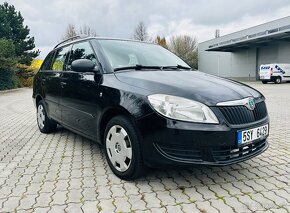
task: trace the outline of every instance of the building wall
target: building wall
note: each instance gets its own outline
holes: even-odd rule
[[[265,47],[259,48],[258,59],[258,65],[270,63],[290,63],[290,42],[279,42]]]
[[[282,44],[282,41],[279,45],[278,59],[279,63],[290,63],[290,42],[283,42]]]
[[[276,34],[277,36],[278,34],[283,37],[290,33],[289,25],[290,21],[290,16],[289,16],[269,22],[255,26],[245,29],[232,33],[216,38],[200,43],[207,46],[207,49],[212,47],[221,46],[226,46],[230,43],[231,44],[237,44],[241,42],[242,41],[246,42],[257,38],[266,38],[270,36],[270,37]],[[277,29],[281,26],[281,32]],[[250,35],[252,37],[247,37]],[[268,31],[270,31],[270,35],[269,33]]]
[[[230,53],[224,52],[209,52],[204,50],[208,47],[208,44],[204,45],[203,44],[199,45],[199,70],[207,73],[224,77],[232,78],[236,78],[249,79],[249,77],[252,79],[256,79],[258,74],[258,69],[261,64],[272,63],[290,63],[290,42],[279,42],[263,47],[256,48],[255,47]]]
[[[231,62],[231,53],[217,52],[209,52],[204,50],[209,46],[205,45],[199,45],[198,50],[198,68],[200,71],[215,75],[222,76],[229,76],[231,72],[230,66]]]
[[[219,76],[233,78],[249,78],[249,74],[252,79],[256,77],[256,48],[254,48],[247,50],[240,51],[232,53],[222,52],[209,52],[204,50],[205,49],[201,44],[199,47],[199,58],[198,67],[200,71]]]
[[[290,42],[286,42],[278,41],[278,38],[275,42],[269,38],[275,34],[283,39],[285,37],[289,36],[290,30],[289,31],[290,16],[283,18],[249,28],[200,43],[198,49],[199,61],[198,65],[200,71],[224,77],[235,78],[248,78],[250,77],[255,79],[257,76],[259,65],[267,63],[290,63]],[[259,38],[263,38],[269,44],[263,47],[260,41],[260,47],[254,47],[254,45],[259,46],[258,42],[247,49],[241,50],[241,49],[234,52],[218,52],[206,51],[207,49],[229,45],[228,42],[232,45],[248,41],[254,38],[248,36],[257,35],[257,33]],[[281,27],[281,32],[277,29]],[[238,39],[242,37],[242,41]]]
[[[277,63],[279,62],[278,59],[279,45],[270,45],[265,47],[259,48],[258,57],[258,65],[270,63],[276,62]]]
[[[238,77],[247,78],[256,78],[256,50],[257,52],[256,48],[251,48],[251,49],[239,51],[237,52],[231,53],[232,63],[231,67],[230,65],[231,75],[229,76],[225,76],[223,77],[227,77],[240,78]]]

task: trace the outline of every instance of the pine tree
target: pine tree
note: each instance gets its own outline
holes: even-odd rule
[[[28,26],[24,25],[24,19],[19,11],[16,11],[14,6],[9,4],[6,2],[0,5],[0,39],[5,39],[1,42],[10,43],[13,48],[15,55],[13,59],[17,65],[17,68],[12,71],[7,67],[3,70],[3,65],[1,73],[2,77],[2,85],[8,85],[0,89],[8,89],[13,88],[13,81],[15,86],[20,83],[18,79],[26,79],[33,76],[35,74],[30,70],[28,68],[34,58],[38,56],[40,52],[39,50],[34,50],[35,46],[35,42],[34,37],[29,36],[30,30]],[[10,60],[8,57],[4,60]],[[16,78],[15,73],[17,76]]]
[[[40,52],[39,50],[33,51],[35,47],[34,41],[35,43],[34,37],[29,36],[30,29],[23,23],[24,19],[19,11],[16,11],[14,6],[9,4],[6,2],[0,5],[0,38],[3,38],[12,40],[15,47],[15,52],[18,63],[26,65],[30,65],[33,59],[38,56]]]
[[[16,87],[17,82],[15,78],[15,67],[16,63],[15,52],[15,48],[12,40],[8,40],[6,39],[0,38],[0,90],[2,90],[11,89]]]

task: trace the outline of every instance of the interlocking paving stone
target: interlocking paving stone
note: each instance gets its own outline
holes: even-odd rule
[[[118,197],[114,199],[114,204],[116,207],[116,212],[130,212],[131,206],[129,202],[128,203],[128,198],[126,197]]]
[[[98,212],[98,207],[97,209],[98,201],[88,201],[84,202],[84,203],[82,207],[83,212],[88,213],[93,213]]]
[[[265,94],[270,120],[270,127],[269,148],[265,153],[253,159],[234,165],[221,167],[197,166],[190,168],[152,170],[146,175],[137,180],[129,182],[123,181],[114,176],[107,165],[102,147],[91,141],[60,127],[54,133],[46,135],[39,132],[36,122],[35,111],[31,98],[32,89],[22,89],[12,92],[0,94],[0,212],[107,212],[191,212],[222,212],[290,212],[290,118],[290,84],[270,84],[264,85],[259,82],[247,83]]]
[[[202,212],[208,212],[212,213],[213,211],[213,213],[218,212],[216,213],[220,212],[215,208],[213,207],[209,201],[197,201],[196,204],[198,209]]]
[[[199,211],[194,203],[189,203],[191,204],[181,204],[182,212],[189,213],[200,213],[200,209]]]
[[[128,196],[129,198],[129,200],[128,200],[132,207],[131,206],[131,210],[145,210],[146,208],[146,204],[143,197],[143,200],[142,197],[144,195],[132,195]]]
[[[99,205],[98,205],[100,212],[114,212],[116,208],[113,202],[115,201],[112,199],[101,199]]]
[[[51,206],[50,210],[47,212],[52,213],[63,213],[66,207],[66,205],[56,205],[54,206],[55,205]]]

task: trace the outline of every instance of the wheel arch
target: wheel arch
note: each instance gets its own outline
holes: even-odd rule
[[[38,106],[36,105],[40,102],[38,101],[44,100],[43,97],[39,94],[35,96],[35,105]]]
[[[107,109],[103,112],[98,126],[99,126],[99,130],[98,139],[101,144],[104,144],[103,137],[104,139],[105,130],[108,123],[112,118],[119,115],[123,115],[127,117],[133,121],[134,121],[134,118],[132,114],[127,110],[121,106],[115,106],[117,107],[112,107]]]

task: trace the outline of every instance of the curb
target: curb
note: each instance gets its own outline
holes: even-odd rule
[[[4,90],[0,90],[0,94],[2,94],[12,92],[18,91],[22,89],[23,88],[18,88],[16,89]]]

